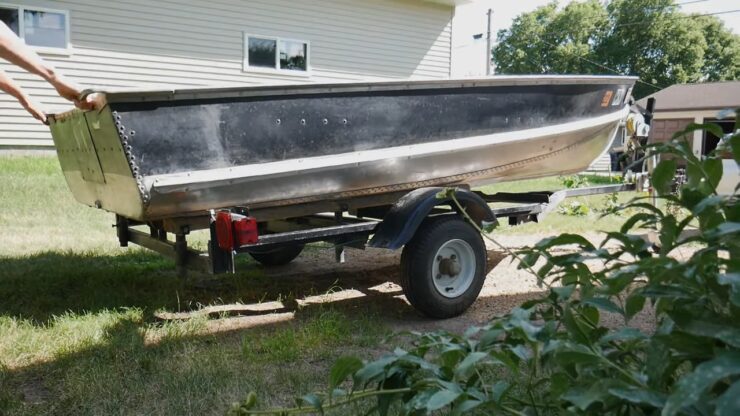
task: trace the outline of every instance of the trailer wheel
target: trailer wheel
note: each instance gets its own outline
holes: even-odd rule
[[[268,250],[261,250],[257,249],[249,252],[250,256],[265,266],[279,266],[288,264],[298,256],[302,251],[305,245],[301,244],[293,244],[270,249]]]
[[[422,313],[433,318],[449,318],[462,314],[476,299],[482,288],[485,279],[486,261],[485,245],[481,236],[475,228],[457,216],[445,216],[430,219],[421,225],[412,239],[404,248],[401,260],[402,267],[401,282],[404,293],[411,304]]]

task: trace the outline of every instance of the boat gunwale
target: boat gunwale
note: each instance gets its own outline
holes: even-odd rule
[[[639,77],[631,76],[591,75],[499,75],[483,78],[473,78],[430,80],[394,80],[363,82],[318,83],[239,86],[205,87],[178,89],[141,89],[105,90],[85,89],[82,94],[83,97],[95,93],[105,93],[106,103],[125,103],[214,99],[223,99],[306,94],[346,93],[417,90],[478,87],[513,86],[604,84],[628,83],[633,84]]]

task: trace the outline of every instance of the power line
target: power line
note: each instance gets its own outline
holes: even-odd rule
[[[667,18],[664,20],[674,20],[699,17],[704,16],[720,15],[725,14],[740,12],[740,8],[735,10],[730,10],[710,13],[687,15],[671,18]],[[597,62],[577,55],[572,56],[585,62],[618,75],[624,75],[619,71]],[[648,23],[655,22],[655,20],[643,20],[645,21],[631,22],[614,26],[610,29],[615,29],[619,27],[631,26]],[[553,47],[559,47],[560,45],[544,40],[543,37],[549,34],[554,34],[554,32],[540,34],[538,40]],[[643,81],[639,78],[637,82],[651,87],[657,90],[664,89],[661,86]],[[707,1],[708,0],[696,0],[688,2],[680,3],[665,7],[665,8],[669,7],[702,2]],[[531,61],[530,60],[530,63],[540,66],[542,65]]]
[[[735,10],[730,10],[700,14],[688,14],[680,16],[663,18],[663,20],[677,20],[691,18],[728,14],[740,12],[740,9],[733,9]],[[655,19],[646,20],[617,24],[609,28],[613,30],[617,28],[631,26],[640,25],[648,23],[655,23]],[[680,5],[689,4],[707,1],[709,0],[695,0],[688,2],[662,7],[664,9]],[[558,32],[545,32],[538,34],[539,37],[557,34],[562,34]],[[659,9],[651,9],[655,11]]]
[[[740,12],[740,9],[736,9],[734,10],[730,10],[710,13],[700,14],[694,14],[674,17],[672,18],[666,18],[663,20],[677,20],[707,16],[711,16],[718,15]],[[655,22],[655,20],[645,20],[643,21],[632,22],[621,24],[616,25],[612,27],[614,28],[632,26],[647,23]]]
[[[690,4],[699,3],[709,1],[707,0],[692,0],[694,1],[690,1],[679,3],[674,4],[673,6],[680,6]],[[670,6],[664,6],[666,8]]]
[[[625,76],[621,72],[615,69],[611,68],[607,66],[591,60],[577,55],[572,55],[576,58],[611,72],[615,74]],[[651,87],[657,90],[664,89],[661,86],[643,81],[638,78],[637,82]],[[557,47],[559,45],[548,42],[549,41],[541,40],[546,44]],[[530,63],[536,63],[531,61],[530,61]]]

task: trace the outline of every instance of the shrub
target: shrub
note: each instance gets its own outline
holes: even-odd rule
[[[623,211],[619,202],[619,193],[612,193],[605,198],[603,204],[598,210],[603,216],[610,215],[614,215],[621,216]]]
[[[578,200],[574,200],[567,203],[563,204],[558,208],[558,212],[563,215],[570,216],[584,216],[589,214],[590,208],[584,203]]]
[[[675,159],[662,161],[655,169],[652,183],[663,199],[687,211],[680,219],[638,198],[619,208],[638,212],[627,219],[620,232],[607,233],[599,246],[574,233],[547,238],[517,254],[521,268],[531,271],[548,290],[545,297],[525,303],[481,327],[471,327],[463,335],[441,332],[411,334],[411,346],[367,363],[353,357],[340,358],[330,371],[328,393],[302,396],[296,408],[274,410],[278,414],[317,412],[373,396],[377,402],[374,411],[384,416],[392,406],[411,416],[442,410],[451,414],[596,414],[639,415],[646,414],[729,415],[740,414],[740,214],[737,196],[719,196],[715,191],[723,166],[715,155],[700,159],[693,155],[687,142],[675,141],[654,150],[685,159],[687,179],[677,195],[670,191],[676,167]],[[626,324],[645,308],[655,313],[657,327],[644,332]],[[256,396],[252,393],[245,402],[234,404],[233,413],[266,414],[255,410]],[[659,239],[658,247],[629,232],[637,227],[655,230]],[[607,327],[602,319],[607,313],[622,316],[626,325],[616,328]],[[735,161],[740,160],[740,133],[728,139]],[[679,135],[701,128],[716,131],[715,126],[691,126]],[[350,390],[338,388],[351,379]]]
[[[571,175],[567,176],[561,176],[558,178],[564,187],[569,189],[583,187],[589,184],[588,180],[585,176],[577,175]]]

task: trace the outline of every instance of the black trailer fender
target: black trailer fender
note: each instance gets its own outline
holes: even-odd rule
[[[437,198],[438,193],[446,188],[440,187],[428,187],[417,189],[408,193],[396,202],[385,216],[376,229],[373,237],[367,245],[378,248],[396,249],[400,248],[410,241],[418,228],[424,220],[437,206],[448,205],[452,206],[453,210],[459,210],[451,198]],[[484,199],[480,196],[466,189],[455,188],[455,198],[479,227],[483,222],[496,223],[496,217]]]

